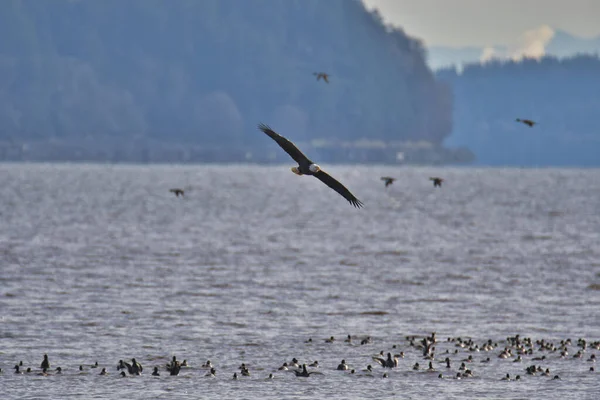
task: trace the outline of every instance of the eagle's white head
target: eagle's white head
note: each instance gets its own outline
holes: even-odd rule
[[[319,168],[321,167],[316,164],[312,164],[309,166],[309,170],[313,173],[316,173],[320,171],[321,169]]]
[[[292,166],[291,171],[297,175],[302,175],[299,170],[298,167],[293,167]]]

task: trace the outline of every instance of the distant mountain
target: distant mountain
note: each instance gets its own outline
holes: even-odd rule
[[[290,1],[254,0],[111,0],[95,1],[73,0],[5,0],[0,2],[0,113],[0,157],[26,157],[34,151],[53,153],[56,159],[65,146],[85,158],[92,148],[98,156],[119,159],[142,147],[140,158],[151,160],[156,149],[172,147],[174,152],[205,154],[210,151],[215,159],[228,159],[223,152],[234,151],[243,156],[271,151],[284,160],[287,156],[255,128],[262,121],[298,142],[321,140],[349,148],[358,141],[401,142],[425,142],[438,147],[452,130],[452,96],[447,86],[439,82],[426,64],[423,43],[398,29],[386,27],[377,12],[367,12],[361,0],[298,0]],[[312,72],[331,73],[329,83],[316,80]]]
[[[484,53],[484,48],[475,46],[459,47],[432,46],[427,49],[427,60],[430,67],[435,70],[448,67],[456,66],[460,66],[464,64],[476,63],[480,62]],[[496,47],[493,49],[498,53],[504,52],[506,48]]]
[[[600,54],[600,36],[593,38],[584,38],[575,36],[561,30],[556,30],[552,39],[546,47],[546,52],[548,55],[552,55],[560,57],[567,57],[582,53],[593,54]]]
[[[505,46],[491,46],[487,48],[474,46],[464,47],[457,47],[433,46],[428,48],[428,63],[431,68],[435,70],[451,66],[460,66],[465,64],[478,63],[481,61],[486,52],[491,52],[500,58],[505,58],[508,54],[508,48]],[[583,53],[586,54],[600,54],[600,36],[593,38],[584,38],[573,35],[561,30],[555,30],[552,39],[545,45],[545,54],[550,56],[563,57],[568,57]]]

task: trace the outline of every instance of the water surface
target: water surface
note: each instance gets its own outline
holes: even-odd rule
[[[587,348],[582,359],[574,359],[577,338],[600,341],[600,169],[535,169],[415,168],[335,166],[326,169],[348,187],[366,206],[358,210],[313,177],[296,177],[287,166],[143,166],[60,164],[1,164],[0,169],[0,368],[0,391],[2,399],[51,398],[163,398],[167,397],[318,398],[489,398],[600,399],[600,378],[586,359],[596,350]],[[497,358],[508,337],[517,334],[557,342],[570,337],[569,357],[560,359],[559,352],[536,352],[519,363]],[[456,373],[461,360],[472,354],[474,377],[460,380],[438,379],[438,374],[411,370],[415,361],[426,367],[421,351],[409,345],[406,335],[422,336],[437,332],[435,367],[448,377]],[[373,377],[334,370],[342,358],[358,371],[364,369],[381,350],[407,354],[385,380],[379,365]],[[457,348],[445,338],[461,336],[481,345],[490,338],[499,345],[494,351],[452,353],[453,368],[448,372],[440,361]],[[301,379],[276,369],[294,356],[302,362],[320,361],[322,375]],[[53,366],[62,366],[63,376],[15,375],[10,368],[20,360],[37,371],[46,352]],[[149,375],[154,364],[162,366],[174,355],[192,364],[177,377]],[[134,357],[145,366],[143,376],[120,379],[116,369],[117,360]],[[525,366],[540,365],[561,377],[525,376]],[[231,377],[243,361],[250,367],[252,376],[233,382]],[[208,358],[217,366],[217,379],[207,378],[201,366]],[[344,344],[345,335],[373,339],[370,345]],[[107,377],[87,367],[97,361],[111,372]],[[386,190],[378,177],[388,175],[399,179]],[[445,177],[443,188],[433,188],[428,176]],[[499,381],[507,373],[524,377],[520,383]],[[185,196],[177,199],[168,189],[185,187]],[[540,362],[531,359],[544,353],[548,359]],[[340,339],[330,345],[323,340],[331,336]],[[275,380],[264,381],[273,371]],[[490,364],[479,362],[490,356]]]

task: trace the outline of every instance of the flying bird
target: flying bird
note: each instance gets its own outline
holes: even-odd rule
[[[387,368],[394,368],[398,366],[398,359],[395,355],[393,359],[391,353],[388,353],[387,358],[387,360],[380,357],[372,357],[373,360],[379,363],[382,367]]]
[[[314,374],[317,372],[308,372],[306,368],[306,364],[303,364],[302,366],[302,370],[294,370],[296,376],[299,377],[308,377],[312,374]]]
[[[170,189],[169,192],[171,192],[175,194],[177,196],[175,197],[184,196],[184,191],[183,189],[173,188],[175,189]]]
[[[318,81],[322,78],[326,83],[329,83],[329,81],[328,79],[330,75],[326,73],[322,72],[314,72],[313,75],[317,77],[317,81]]]
[[[385,186],[386,188],[393,183],[396,179],[397,178],[387,177],[381,177],[381,180],[385,181]]]
[[[518,118],[517,117],[516,122],[520,122],[529,126],[529,127],[533,127],[536,123],[537,122],[527,119],[522,119]]]
[[[429,179],[434,182],[433,183],[434,187],[441,187],[444,180],[444,179],[437,177],[430,177]]]
[[[354,196],[345,186],[322,170],[319,166],[306,157],[291,141],[275,132],[268,126],[264,124],[259,124],[258,128],[271,138],[298,163],[298,167],[292,167],[291,171],[298,175],[312,175],[334,190],[342,196],[355,207],[360,208],[364,204]]]

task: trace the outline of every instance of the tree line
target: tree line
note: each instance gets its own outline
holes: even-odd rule
[[[8,0],[0,2],[0,128],[0,141],[18,142],[109,138],[199,144],[210,147],[263,145],[265,140],[255,130],[257,122],[265,122],[298,142],[319,139],[350,141],[362,139],[390,141],[429,141],[439,145],[452,131],[452,95],[448,85],[438,80],[426,64],[426,52],[422,42],[384,24],[377,12],[368,12],[360,0],[245,0],[127,0],[84,1],[80,0]],[[331,74],[330,84],[316,80],[312,73],[322,71]]]
[[[450,85],[454,95],[454,131],[447,144],[468,146],[476,155],[479,163],[501,165],[600,165],[600,121],[597,116],[600,109],[600,60],[597,55],[582,55],[569,58],[545,57],[539,60],[529,59],[518,61],[493,61],[488,63],[467,65],[461,72],[454,68],[437,71],[438,78]],[[531,128],[516,122],[516,118],[528,118],[538,123]]]

